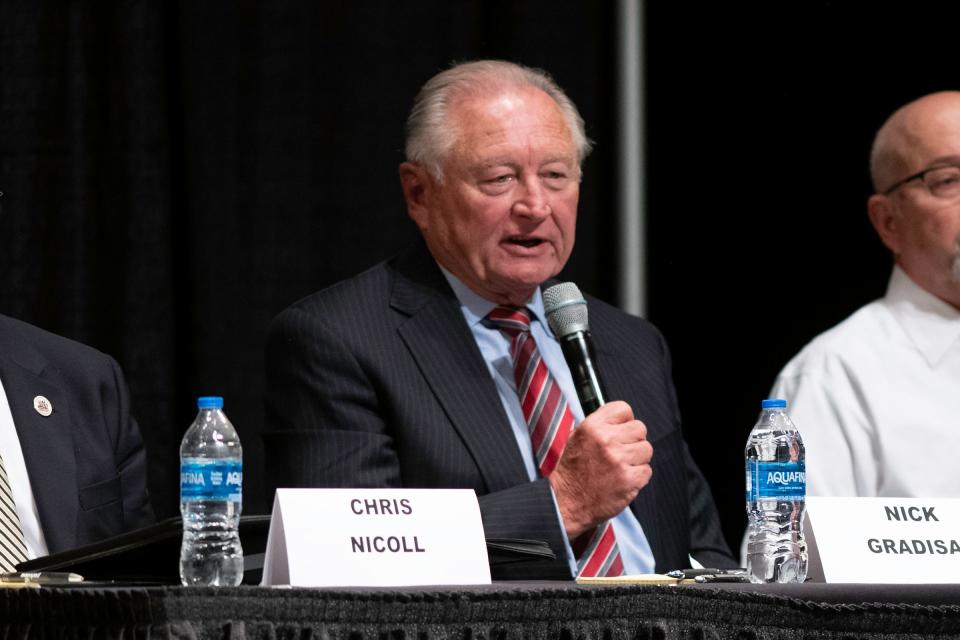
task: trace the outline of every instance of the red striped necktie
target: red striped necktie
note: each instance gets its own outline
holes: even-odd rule
[[[547,477],[554,470],[570,434],[575,427],[574,418],[557,382],[546,367],[530,331],[530,314],[527,309],[498,306],[486,316],[488,325],[497,328],[511,340],[511,351],[516,387],[529,432],[538,470],[542,477]],[[623,574],[623,567],[612,524],[607,521],[592,531],[585,533],[571,543],[578,562],[579,576],[615,576]]]

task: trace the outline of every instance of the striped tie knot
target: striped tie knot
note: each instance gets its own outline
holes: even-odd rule
[[[521,308],[504,306],[498,306],[488,313],[486,317],[488,326],[492,326],[507,334],[511,337],[515,337],[522,332],[529,332],[531,319],[529,310],[525,307]]]
[[[526,307],[520,307],[498,306],[488,313],[485,319],[485,324],[491,328],[495,328],[511,340],[510,348],[514,366],[515,380],[519,394],[522,398],[530,381],[530,377],[539,365],[546,372],[545,365],[540,364],[540,357],[530,331],[531,313]]]

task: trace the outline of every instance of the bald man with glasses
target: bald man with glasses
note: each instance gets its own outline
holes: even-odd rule
[[[956,465],[956,452],[960,447],[960,226],[960,92],[940,92],[921,97],[897,110],[877,132],[870,158],[874,194],[867,201],[869,217],[880,238],[893,254],[894,265],[886,296],[863,307],[840,324],[814,339],[784,368],[775,382],[772,397],[786,398],[807,445],[808,494],[822,496],[952,497],[960,494],[960,465]]]

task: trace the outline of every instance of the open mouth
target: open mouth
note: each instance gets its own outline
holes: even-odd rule
[[[540,245],[544,242],[542,239],[532,238],[512,237],[507,239],[508,243],[517,245],[528,248],[532,248]]]

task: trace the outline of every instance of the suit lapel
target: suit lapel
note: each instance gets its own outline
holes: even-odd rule
[[[503,409],[500,398],[471,332],[464,319],[457,300],[439,269],[423,247],[398,258],[396,277],[390,306],[410,316],[397,330],[450,421],[473,456],[490,492],[498,491],[529,481],[513,433]]]
[[[0,356],[0,372],[25,462],[47,547],[52,552],[75,546],[77,502],[76,465],[69,403],[65,392],[47,376],[48,365],[42,356],[27,345],[19,344],[12,340],[4,340],[3,352]],[[34,398],[41,395],[47,398],[54,411],[46,418],[34,409]]]

